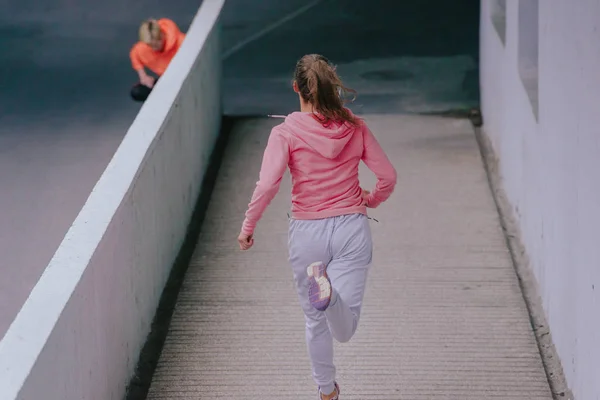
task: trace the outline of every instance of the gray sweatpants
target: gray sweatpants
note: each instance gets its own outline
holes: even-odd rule
[[[333,338],[340,342],[347,342],[353,337],[358,325],[367,277],[372,257],[372,241],[368,217],[362,214],[351,214],[318,220],[290,220],[289,233],[289,257],[300,302],[305,315],[306,325],[306,339],[311,360],[314,381],[320,386],[323,393],[333,393],[336,370],[333,361]],[[308,284],[307,267],[315,261],[323,261],[327,267],[327,273],[332,283],[333,291],[329,307],[323,313],[314,309],[308,300]]]

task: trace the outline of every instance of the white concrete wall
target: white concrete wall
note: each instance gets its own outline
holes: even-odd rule
[[[163,288],[183,240],[220,127],[221,115],[221,63],[218,19],[224,0],[204,0],[181,49],[132,124],[125,138],[39,281],[0,344],[0,399],[49,400],[99,400],[122,399],[149,329]]]
[[[563,366],[568,383],[578,400],[600,400],[600,114],[600,0],[539,0],[539,36],[537,80],[539,94],[537,119],[520,75],[519,62],[519,3],[533,0],[506,0],[506,47],[502,42],[491,21],[490,14],[496,0],[482,0],[481,17],[481,81],[484,130],[491,140],[498,156],[505,189],[518,218],[522,235],[540,290],[553,338]],[[521,30],[522,41],[528,33]]]

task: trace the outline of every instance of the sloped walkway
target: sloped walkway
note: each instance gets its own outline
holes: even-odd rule
[[[371,222],[375,245],[374,261],[359,332],[349,344],[337,345],[336,362],[344,400],[419,400],[552,399],[526,309],[505,243],[471,126],[468,121],[434,117],[371,115],[365,117],[397,168],[400,177],[395,195],[385,204],[370,214],[380,222]],[[285,179],[280,192],[259,225],[254,248],[245,254],[237,250],[236,236],[257,177],[262,153],[271,128],[281,120],[252,119],[239,122],[232,134],[197,248],[181,291],[168,336],[150,390],[148,399],[316,399],[304,339],[303,318],[292,283],[292,275],[287,263],[287,212],[289,208],[289,179]],[[366,168],[363,172],[364,187],[373,187],[374,179]]]

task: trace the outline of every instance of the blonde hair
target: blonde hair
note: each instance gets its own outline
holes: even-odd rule
[[[149,44],[154,40],[159,40],[162,36],[161,30],[157,20],[153,19],[148,19],[142,23],[139,29],[139,40],[144,43]]]

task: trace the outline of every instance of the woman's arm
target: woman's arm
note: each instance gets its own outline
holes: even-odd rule
[[[368,194],[366,200],[366,207],[375,208],[390,197],[395,187],[397,179],[397,172],[385,153],[381,146],[369,129],[365,124],[363,127],[364,148],[362,158],[363,161],[367,166],[377,177],[377,183],[375,189]]]
[[[132,47],[129,54],[132,67],[139,74],[141,74],[140,70],[141,71],[145,74],[144,65],[140,56],[141,46],[139,42],[132,46]]]
[[[252,235],[257,224],[267,207],[278,192],[283,175],[288,165],[289,157],[289,146],[287,141],[276,128],[271,133],[264,153],[258,182],[257,183],[246,213],[241,232],[246,235]]]

